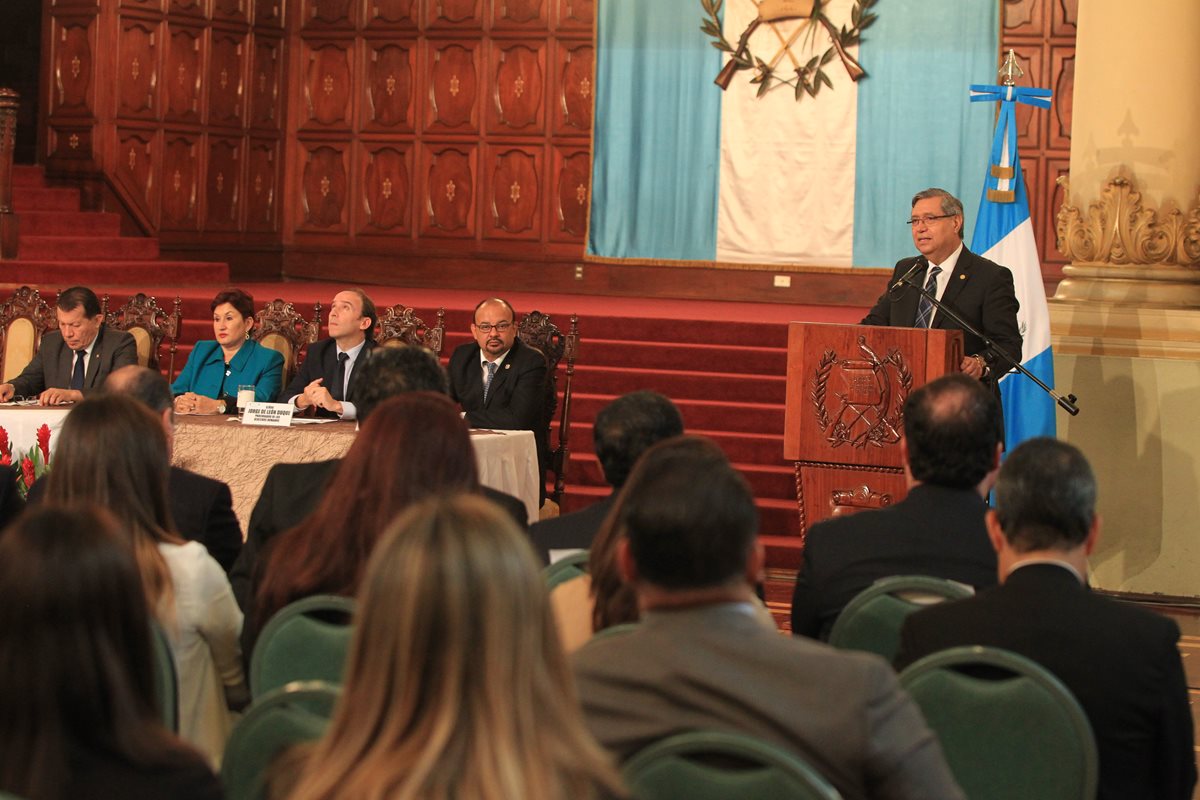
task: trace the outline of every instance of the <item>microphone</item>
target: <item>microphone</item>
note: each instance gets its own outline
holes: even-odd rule
[[[924,255],[920,255],[915,260],[910,269],[888,289],[889,293],[893,292],[901,287],[921,269],[928,265],[927,259]]]

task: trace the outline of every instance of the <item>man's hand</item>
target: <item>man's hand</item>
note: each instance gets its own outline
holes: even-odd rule
[[[300,398],[297,398],[297,407],[302,408],[312,405],[332,412],[340,416],[343,409],[342,403],[333,398],[329,390],[322,385],[324,379],[318,378],[306,386],[303,396],[307,402],[303,405],[300,404]]]
[[[15,396],[15,388],[13,384],[9,383],[0,384],[0,402],[8,402]]]
[[[972,355],[964,358],[960,366],[960,370],[965,374],[976,379],[982,379],[986,370],[986,363],[983,358],[977,355]]]
[[[317,404],[314,399],[316,392],[320,389],[323,382],[323,378],[317,378],[304,387],[303,392],[295,397],[294,404],[298,410],[304,410]]]
[[[83,401],[83,393],[77,390],[54,388],[49,388],[42,392],[39,398],[39,404],[43,406],[61,405],[71,403],[77,403]]]

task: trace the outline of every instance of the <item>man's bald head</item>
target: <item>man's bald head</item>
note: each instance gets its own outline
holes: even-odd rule
[[[162,374],[155,370],[136,365],[128,365],[113,371],[104,382],[104,389],[109,392],[132,397],[159,415],[173,407],[170,387]]]
[[[958,372],[937,379],[921,387],[909,396],[904,407],[904,432],[911,476],[918,482],[960,489],[974,487],[996,466],[997,448],[1004,438],[998,400],[979,381]]]

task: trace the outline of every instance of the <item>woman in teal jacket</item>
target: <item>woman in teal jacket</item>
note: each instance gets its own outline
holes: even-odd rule
[[[196,343],[180,375],[172,385],[176,413],[185,414],[235,413],[238,387],[242,385],[254,385],[256,401],[273,401],[281,387],[284,362],[282,354],[250,339],[250,333],[255,323],[253,298],[239,288],[218,293],[212,302],[213,326],[216,340],[204,340]]]

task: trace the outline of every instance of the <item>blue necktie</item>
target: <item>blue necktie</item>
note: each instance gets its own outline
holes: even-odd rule
[[[929,328],[932,316],[933,305],[928,298],[922,295],[918,305],[918,312],[915,324],[915,328]],[[937,284],[937,276],[943,270],[938,266],[931,265],[925,286],[925,291],[930,294],[936,296]]]
[[[486,404],[489,392],[489,391],[496,372],[497,366],[496,362],[487,362],[487,368],[488,374],[484,386],[483,399]]]
[[[337,353],[338,362],[335,368],[333,386],[329,387],[331,391],[331,396],[336,400],[341,401],[346,399],[344,390],[346,365],[349,359],[348,353]]]
[[[70,384],[70,389],[75,390],[82,390],[84,384],[86,351],[77,351],[75,361],[73,372]]]

